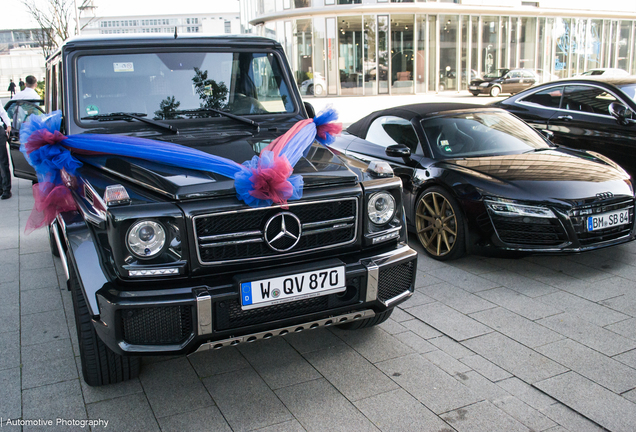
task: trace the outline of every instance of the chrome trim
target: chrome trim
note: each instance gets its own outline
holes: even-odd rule
[[[207,291],[203,289],[195,293],[196,298],[197,316],[197,334],[200,335],[211,334],[213,330],[212,327],[212,306],[211,297]]]
[[[385,230],[377,232],[369,233],[365,234],[365,238],[372,239],[376,237],[381,237],[381,236],[389,234],[396,231],[400,231],[403,227],[404,226],[398,226],[400,227],[395,227]]]
[[[92,212],[85,203],[85,199],[72,189],[70,189],[73,196],[80,212],[87,221],[99,227],[104,229],[106,226],[106,219],[102,214]]]
[[[346,222],[352,221],[356,218],[354,216],[350,216],[350,217],[335,219],[324,221],[307,223],[303,224],[302,225],[303,230],[309,228],[326,225],[332,224],[336,224]]]
[[[223,246],[234,245],[252,243],[259,243],[265,241],[261,238],[256,238],[254,239],[236,240],[234,241],[220,242],[205,244],[204,244],[199,247],[205,248],[218,247]]]
[[[134,178],[126,176],[119,172],[108,168],[104,166],[100,166],[100,169],[112,174],[118,177],[125,179],[125,180],[143,187],[149,189],[162,195],[168,197],[172,199],[176,199],[176,196],[165,191],[161,189],[150,185]]]
[[[55,219],[48,228],[52,230],[56,245],[58,249],[60,259],[62,263],[66,277],[66,281],[70,279],[70,274],[68,266],[68,262],[64,251],[61,242],[61,240],[56,221]]]
[[[193,229],[198,261],[202,266],[209,266],[220,265],[228,263],[245,262],[249,262],[266,258],[272,258],[272,256],[266,257],[261,256],[248,258],[242,258],[230,260],[207,262],[203,261],[201,257],[201,246],[197,235],[196,224],[196,220],[199,218],[220,216],[230,214],[235,214],[252,211],[259,211],[281,209],[282,205],[274,205],[266,208],[246,208],[239,210],[234,210],[216,213],[210,213],[194,216],[192,218]],[[355,214],[354,233],[352,239],[346,242],[300,251],[294,251],[287,253],[278,254],[273,256],[274,258],[290,256],[300,254],[306,254],[321,250],[348,245],[354,243],[357,239],[358,229],[359,205],[359,201],[358,197],[345,197],[340,200],[353,200],[355,203]],[[332,199],[319,200],[293,203],[288,203],[288,208],[304,205],[317,204],[334,200]]]
[[[369,263],[364,265],[367,269],[367,276],[366,297],[366,301],[368,302],[377,300],[378,287],[379,279],[379,267],[374,261],[370,261]]]
[[[262,235],[262,231],[253,230],[255,231],[234,232],[236,233],[222,234],[209,236],[199,237],[200,242],[222,240],[230,238],[234,238],[250,236],[255,235]]]
[[[217,341],[213,341],[202,344],[196,351],[188,355],[189,356],[199,352],[214,349],[219,349],[228,346],[234,346],[243,343],[249,343],[261,339],[268,339],[274,336],[283,336],[290,333],[297,333],[306,330],[312,330],[317,328],[329,326],[362,319],[367,319],[375,316],[375,312],[369,309],[365,310],[359,311],[322,319],[310,321],[302,324],[278,328],[278,329],[225,339]]]
[[[336,225],[329,227],[322,228],[303,232],[303,235],[308,235],[331,231],[336,230],[347,228],[351,228],[354,224],[344,224],[340,225]]]
[[[405,292],[384,302],[381,303],[383,303],[388,307],[392,306],[391,305],[409,297],[412,296],[413,292],[409,291],[405,291]]]

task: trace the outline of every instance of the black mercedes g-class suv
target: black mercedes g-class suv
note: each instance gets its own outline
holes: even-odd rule
[[[286,205],[252,208],[237,199],[233,180],[214,173],[159,164],[145,159],[102,154],[74,154],[83,164],[74,178],[65,178],[78,210],[61,212],[49,226],[52,251],[61,258],[72,293],[84,379],[91,385],[114,383],[137,376],[142,355],[187,354],[330,325],[352,329],[373,326],[387,319],[396,305],[410,297],[415,283],[417,253],[408,247],[400,179],[393,176],[389,167],[351,161],[315,141],[293,169],[305,180],[303,197]],[[299,121],[315,115],[311,106],[302,102],[280,43],[268,39],[248,36],[200,37],[134,36],[125,35],[113,37],[79,37],[68,40],[47,62],[45,111],[62,110],[62,135],[113,134],[174,143],[244,163]],[[10,142],[15,175],[37,180],[21,152],[17,129]],[[358,139],[351,135],[336,139]]]

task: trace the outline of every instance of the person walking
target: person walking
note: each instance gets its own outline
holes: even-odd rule
[[[11,97],[12,99],[16,92],[16,85],[13,81],[13,79],[10,79],[10,83],[8,87],[8,91],[11,93]]]
[[[11,123],[8,115],[3,106],[0,103],[0,177],[2,189],[2,193],[0,197],[3,200],[11,198],[11,173],[9,167],[9,158],[6,144],[8,135],[11,129]]]
[[[25,88],[25,83],[22,79],[21,77],[19,80],[19,85],[20,91],[24,90]]]
[[[37,80],[34,76],[30,75],[26,77],[26,88],[19,92],[14,95],[13,99],[20,100],[40,100],[41,98],[39,94],[35,90],[37,84]]]

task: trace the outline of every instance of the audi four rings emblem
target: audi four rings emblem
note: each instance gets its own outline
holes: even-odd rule
[[[597,199],[602,200],[609,199],[613,197],[613,193],[611,192],[604,192],[602,193],[597,193],[596,195]]]
[[[269,247],[275,251],[282,252],[290,250],[299,242],[301,235],[301,223],[297,216],[289,212],[280,212],[271,217],[266,223],[264,233],[265,240]]]

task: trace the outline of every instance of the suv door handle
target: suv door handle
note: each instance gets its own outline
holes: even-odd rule
[[[561,115],[563,116],[558,116],[557,119],[565,121],[569,121],[573,119],[573,117],[569,115]]]

